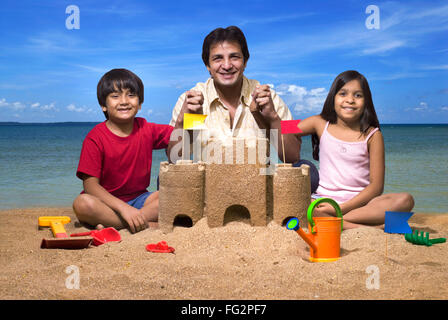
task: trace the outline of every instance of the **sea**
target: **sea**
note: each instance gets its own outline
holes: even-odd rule
[[[74,199],[82,190],[82,181],[75,176],[83,140],[86,135],[97,123],[74,123],[0,123],[0,209],[7,209],[41,207],[64,207],[71,206]],[[386,164],[385,193],[408,192],[414,196],[415,202],[414,212],[433,213],[448,213],[448,124],[383,124],[381,128],[385,143]],[[164,150],[154,150],[153,157],[150,190],[155,192],[160,163],[167,160]],[[318,166],[318,162],[312,160],[311,142],[310,137],[303,137],[301,158],[311,160]]]

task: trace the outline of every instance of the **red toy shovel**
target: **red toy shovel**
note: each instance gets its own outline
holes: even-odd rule
[[[173,247],[169,247],[165,241],[161,241],[156,244],[149,244],[146,246],[146,250],[151,252],[164,253],[174,253],[175,249]]]
[[[98,246],[111,241],[121,241],[121,236],[119,232],[114,228],[112,227],[108,227],[110,228],[106,228],[99,230],[94,230],[86,232],[72,234],[69,236],[73,237],[82,236],[92,236],[93,240],[92,244],[96,246]]]

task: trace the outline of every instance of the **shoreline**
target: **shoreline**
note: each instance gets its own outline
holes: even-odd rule
[[[363,227],[344,231],[341,237],[341,256],[339,260],[329,263],[313,263],[309,261],[309,248],[297,234],[271,221],[266,227],[252,227],[243,220],[230,222],[223,227],[209,228],[205,217],[190,228],[175,227],[173,232],[165,234],[158,229],[151,228],[132,235],[127,229],[119,230],[122,242],[112,242],[99,246],[80,250],[40,249],[41,239],[52,237],[50,229],[37,229],[37,217],[45,215],[68,215],[73,221],[65,226],[68,234],[88,230],[78,224],[71,207],[47,208],[0,209],[0,299],[87,300],[105,299],[124,300],[296,300],[381,300],[448,299],[448,274],[445,269],[448,262],[447,242],[429,247],[415,245],[408,242],[400,234],[386,234],[378,228]],[[430,238],[448,237],[448,214],[415,213],[408,221],[411,228],[430,233]],[[146,244],[165,241],[176,250],[174,254],[162,254],[146,252]],[[67,284],[73,265],[79,272],[79,289],[68,288]],[[372,286],[372,270],[379,271],[378,287]]]

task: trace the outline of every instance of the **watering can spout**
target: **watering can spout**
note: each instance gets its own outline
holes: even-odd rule
[[[300,228],[298,219],[297,218],[293,218],[289,220],[287,224],[287,229],[296,231],[299,236],[314,250],[317,250],[317,246],[315,242],[310,238],[312,237],[301,228]]]

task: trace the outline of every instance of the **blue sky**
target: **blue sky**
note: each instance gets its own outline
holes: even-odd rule
[[[448,123],[448,1],[442,1],[274,1],[155,1],[151,0],[137,1],[60,1],[22,1],[2,1],[0,27],[0,121],[39,122],[80,121],[103,121],[104,117],[96,100],[96,85],[102,75],[112,68],[127,68],[139,75],[145,84],[145,101],[140,115],[153,122],[168,123],[179,94],[208,78],[208,73],[201,59],[202,42],[205,36],[214,28],[238,25],[245,33],[251,55],[245,73],[247,77],[272,85],[289,106],[295,119],[301,119],[320,112],[327,93],[335,76],[344,70],[355,69],[365,75],[370,84],[376,109],[381,123]],[[67,29],[66,20],[73,21],[65,10],[70,4],[79,7],[80,29]],[[370,5],[376,5],[379,10],[379,19],[373,20],[379,28],[367,28],[366,21],[375,12],[365,10]]]

